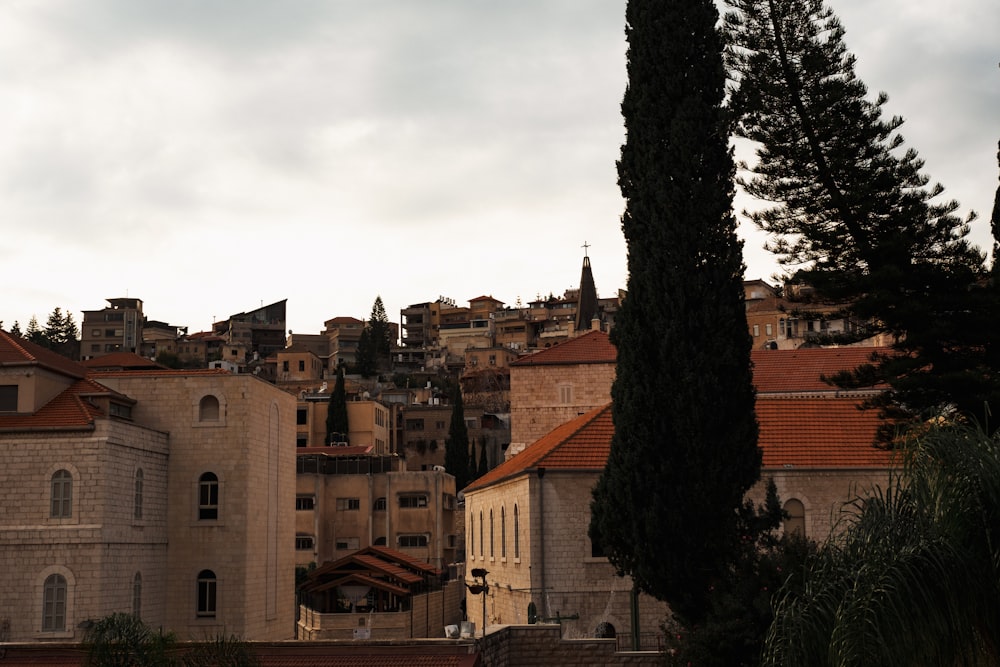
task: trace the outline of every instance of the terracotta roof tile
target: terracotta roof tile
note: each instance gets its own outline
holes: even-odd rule
[[[90,379],[83,379],[76,382],[32,414],[0,414],[0,430],[26,430],[59,429],[73,430],[91,428],[95,419],[106,416],[102,411],[84,398],[88,395],[112,395],[126,398]]]
[[[616,363],[616,348],[611,344],[608,334],[601,331],[593,330],[587,333],[560,343],[512,362],[510,366],[559,365],[593,363]]]
[[[587,469],[598,470],[603,469],[609,453],[613,427],[610,404],[603,407],[595,409],[558,427],[514,456],[491,470],[466,487],[465,491],[476,490],[497,482],[538,468]]]
[[[764,468],[808,467],[813,468],[841,468],[886,467],[892,464],[893,453],[875,447],[873,443],[880,421],[875,411],[861,411],[859,399],[831,397],[823,398],[758,398],[756,407],[760,431],[758,443],[762,450]],[[542,468],[551,469],[601,470],[606,463],[613,433],[612,411],[610,404],[563,424],[466,487],[466,493]]]
[[[161,369],[166,368],[152,360],[146,358],[132,352],[116,352],[104,355],[79,362],[86,368],[92,370],[100,370],[104,369],[113,370],[136,369],[142,368],[147,369]]]
[[[13,335],[0,329],[0,365],[38,365],[46,368],[72,377],[81,378],[86,374],[86,369],[79,363],[25,339]]]
[[[760,426],[759,444],[763,452],[763,464],[766,468],[801,467],[828,468],[885,467],[891,465],[893,456],[892,452],[877,448],[873,444],[880,422],[875,410],[859,410],[860,401],[848,398],[767,398],[759,397],[755,406]]]
[[[850,370],[870,361],[873,353],[886,352],[888,348],[856,347],[840,347],[838,348],[811,348],[792,350],[754,350],[750,353],[753,364],[753,380],[759,394],[798,392],[835,392],[839,389],[821,380],[821,376],[830,376],[842,370]]]
[[[220,368],[174,369],[158,367],[160,368],[142,369],[99,370],[90,371],[87,376],[99,379],[103,377],[168,377],[201,376],[232,375],[230,371]]]

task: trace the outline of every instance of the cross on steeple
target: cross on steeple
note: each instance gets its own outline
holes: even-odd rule
[[[587,249],[591,246],[585,241],[582,247],[584,248],[585,252],[585,257],[587,257],[588,256]]]

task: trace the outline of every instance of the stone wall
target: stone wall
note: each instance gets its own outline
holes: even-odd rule
[[[664,655],[653,652],[616,652],[616,639],[564,639],[559,625],[531,625],[526,626],[506,626],[498,628],[481,639],[479,644],[483,667],[503,667],[509,665],[525,667],[560,665],[573,665],[577,667],[656,666],[664,664]]]
[[[511,442],[516,451],[520,445],[529,445],[559,426],[594,408],[604,406],[611,401],[610,390],[615,374],[615,363],[592,363],[594,364],[519,366],[511,366]]]

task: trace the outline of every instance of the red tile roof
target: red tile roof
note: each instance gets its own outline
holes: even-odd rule
[[[591,363],[616,363],[616,348],[611,344],[608,334],[601,331],[593,330],[587,333],[560,343],[553,346],[512,362],[510,366],[561,365],[571,365]]]
[[[850,370],[870,361],[873,353],[887,352],[887,348],[858,347],[840,347],[838,348],[808,348],[793,350],[753,350],[750,355],[754,366],[753,378],[758,394],[798,392],[802,393],[821,392],[837,392],[838,388],[821,380],[821,376],[830,376],[842,370]]]
[[[109,377],[170,377],[201,376],[232,375],[229,371],[221,368],[175,369],[157,367],[159,368],[141,369],[99,370],[92,371],[87,375],[94,378]]]
[[[160,369],[166,368],[152,360],[146,358],[132,352],[116,352],[105,355],[89,359],[80,362],[83,366],[91,370]]]
[[[85,377],[86,370],[81,364],[41,346],[0,329],[0,366],[27,365],[37,365],[62,374],[77,378]]]
[[[849,398],[759,398],[755,404],[760,430],[758,443],[763,452],[763,464],[765,468],[801,467],[830,468],[885,467],[892,464],[893,453],[873,446],[880,420],[875,410],[859,410],[860,401]]]
[[[762,450],[764,468],[806,467],[811,468],[846,468],[885,467],[892,464],[892,453],[875,447],[873,443],[880,422],[876,412],[859,410],[860,401],[854,398],[761,398],[757,400],[757,414],[760,430],[758,445]],[[613,429],[611,405],[607,404],[560,426],[472,483],[464,489],[466,493],[540,469],[603,470],[609,454]]]
[[[537,468],[603,470],[609,453],[613,427],[610,404],[603,407],[595,409],[560,426],[506,461],[491,470],[466,487],[465,491],[477,490],[499,481],[517,476]]]
[[[51,400],[40,409],[32,414],[0,414],[0,431],[14,431],[48,429],[70,430],[91,429],[95,419],[106,416],[103,412],[84,398],[89,395],[111,395],[120,397],[131,402],[120,394],[88,378],[79,380]]]

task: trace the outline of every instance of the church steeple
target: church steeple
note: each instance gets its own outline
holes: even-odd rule
[[[575,323],[575,331],[590,330],[592,321],[598,316],[598,297],[587,250],[590,246],[585,242],[583,246],[585,253],[583,261]]]

